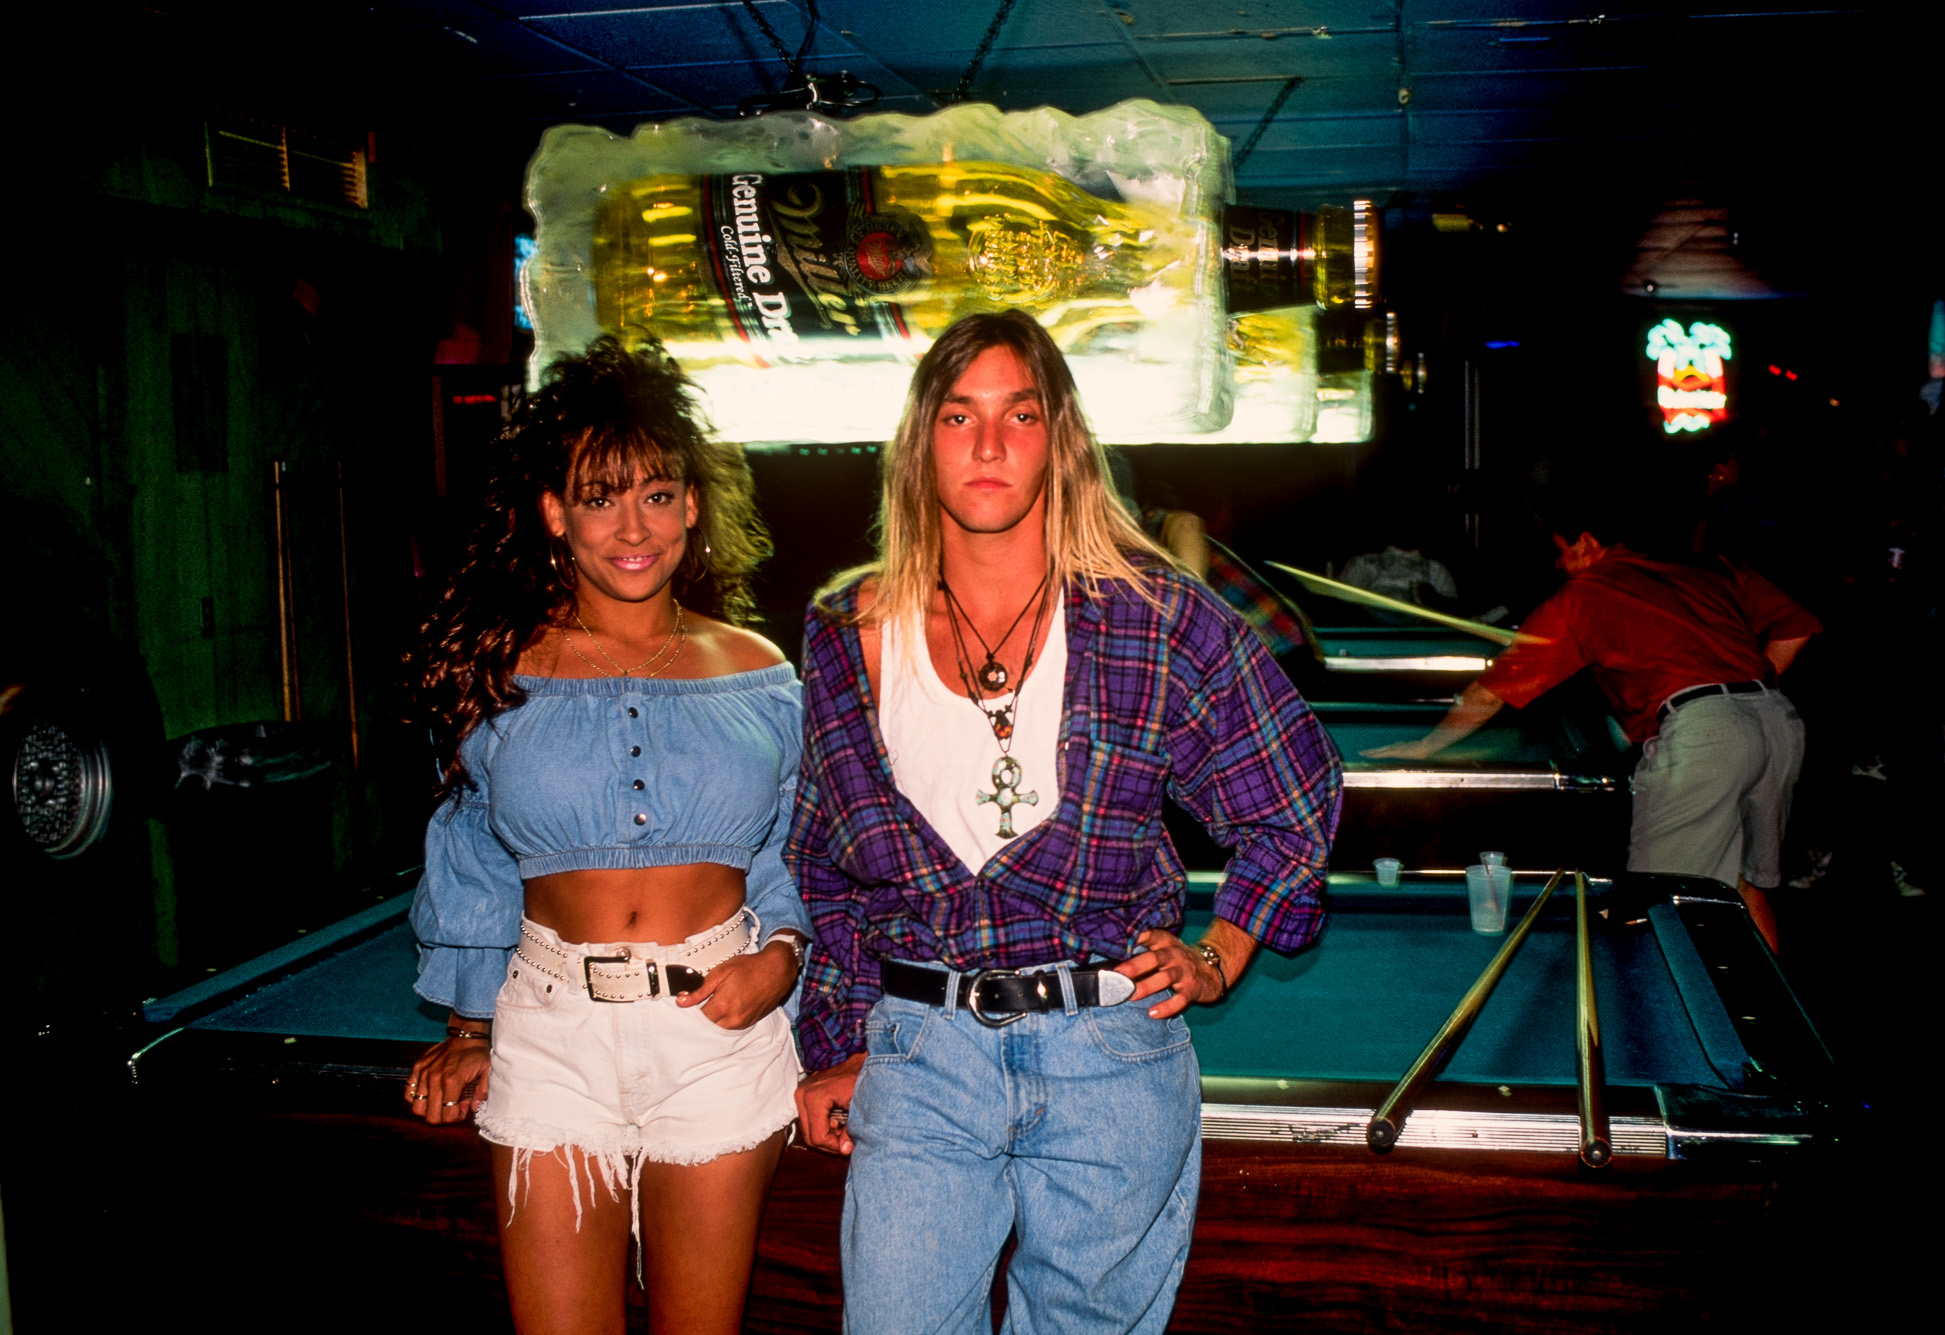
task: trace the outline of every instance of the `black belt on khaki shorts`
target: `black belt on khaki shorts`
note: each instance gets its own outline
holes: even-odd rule
[[[1772,689],[1763,682],[1753,681],[1708,684],[1687,689],[1675,694],[1662,704],[1656,715],[1657,725],[1665,723],[1668,717],[1678,708],[1693,701],[1714,695],[1736,695],[1765,693]]]
[[[1058,972],[1051,968],[1028,973],[1002,968],[958,974],[957,1006],[987,1026],[1000,1027],[1030,1014],[1064,1009],[1065,1002]],[[885,994],[928,1005],[945,1006],[949,971],[882,959],[879,970]],[[1135,982],[1105,965],[1070,968],[1069,972],[1078,1006],[1113,1006],[1131,997]]]

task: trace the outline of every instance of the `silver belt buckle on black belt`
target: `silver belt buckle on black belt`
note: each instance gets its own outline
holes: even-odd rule
[[[989,1017],[980,1010],[979,989],[989,980],[1021,976],[1020,970],[1011,969],[990,969],[981,971],[972,977],[968,990],[966,1008],[976,1021],[989,1028],[1001,1028],[1025,1018],[1026,1011],[1007,1012],[995,1017]],[[1044,981],[1042,987],[1044,993]]]

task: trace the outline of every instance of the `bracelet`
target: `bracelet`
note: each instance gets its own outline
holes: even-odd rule
[[[1229,990],[1229,985],[1221,956],[1217,950],[1206,942],[1201,942],[1194,947],[1206,962],[1214,968],[1222,985],[1222,989],[1215,1001],[1225,998]]]
[[[449,1039],[469,1038],[490,1042],[490,1030],[471,1030],[459,1026],[447,1025],[446,1032]]]
[[[797,970],[801,973],[805,960],[805,953],[801,941],[795,933],[779,930],[765,942],[765,946],[779,941],[786,945],[793,953]]]

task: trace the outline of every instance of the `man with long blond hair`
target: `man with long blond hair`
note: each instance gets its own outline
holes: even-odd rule
[[[898,436],[884,458],[879,561],[840,578],[811,610],[804,653],[806,732],[799,804],[785,853],[815,923],[799,1023],[809,1077],[798,1089],[799,1120],[810,1145],[851,1156],[842,1232],[848,1332],[987,1332],[993,1272],[1009,1232],[1018,1239],[1008,1273],[1010,1332],[1161,1332],[1186,1260],[1201,1167],[1199,1071],[1182,1011],[1222,1000],[1260,943],[1291,951],[1314,937],[1339,795],[1339,760],[1315,718],[1241,619],[1147,540],[1114,499],[1062,355],[1032,318],[1014,311],[958,321],[919,364]],[[1233,851],[1209,933],[1183,942],[1185,872],[1161,825],[1165,790]]]

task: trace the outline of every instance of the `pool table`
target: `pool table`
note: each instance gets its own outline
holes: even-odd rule
[[[1429,761],[1369,760],[1363,750],[1421,738],[1444,717],[1444,702],[1310,700],[1345,761],[1345,801],[1332,863],[1345,871],[1369,867],[1374,856],[1397,857],[1408,866],[1457,869],[1476,861],[1481,849],[1505,850],[1524,866],[1580,865],[1604,874],[1625,864],[1632,755],[1613,743],[1602,717],[1569,697],[1502,711],[1480,731]],[[1219,865],[1220,854],[1178,820],[1170,823],[1190,867]]]
[[[1225,1003],[1190,1016],[1203,1065],[1204,1185],[1194,1248],[1172,1330],[1453,1328],[1589,1329],[1648,1321],[1668,1303],[1721,1304],[1775,1223],[1774,1181],[1831,1138],[1841,1104],[1828,1055],[1732,896],[1713,883],[1651,878],[1596,883],[1595,959],[1617,1159],[1597,1174],[1575,1163],[1571,891],[1558,894],[1458,1053],[1384,1156],[1365,1148],[1364,1122],[1500,943],[1470,931],[1462,880],[1449,874],[1409,875],[1394,889],[1348,873],[1330,878],[1330,921],[1317,943],[1292,957],[1262,955]],[[313,1295],[319,1310],[363,1310],[398,1286],[436,1284],[441,1313],[472,1328],[504,1329],[484,1148],[464,1129],[429,1129],[404,1116],[397,1092],[407,1062],[442,1033],[443,1016],[410,995],[413,956],[403,894],[270,955],[144,1007],[149,1030],[127,1060],[141,1130],[168,1152],[143,1156],[135,1190],[202,1247],[213,1228],[246,1260],[340,1259],[361,1277]],[[840,1161],[797,1149],[786,1154],[766,1217],[748,1327],[752,1330],[836,1329]],[[150,1245],[151,1288],[188,1283],[164,1236]],[[1190,883],[1190,933],[1204,917],[1217,878],[1203,873]],[[1539,880],[1521,875],[1513,911],[1522,912]],[[244,1307],[264,1297],[245,1283],[224,1295]]]
[[[1428,624],[1424,626],[1313,626],[1316,651],[1326,672],[1348,676],[1418,676],[1444,684],[1453,691],[1484,670],[1501,649],[1497,643],[1468,633]]]

